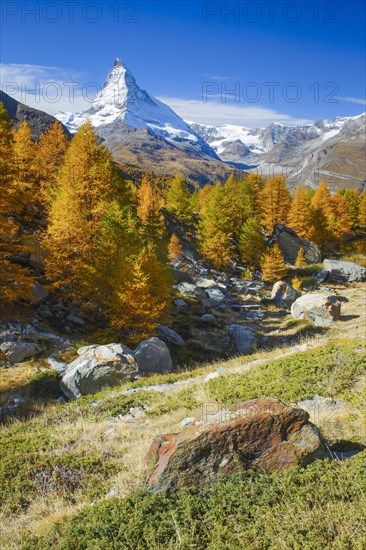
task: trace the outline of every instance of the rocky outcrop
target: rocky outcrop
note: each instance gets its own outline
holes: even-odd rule
[[[290,308],[293,303],[302,295],[285,281],[277,281],[274,285],[272,289],[271,298],[277,306],[285,308]]]
[[[321,261],[321,254],[319,248],[314,242],[298,237],[294,231],[286,226],[281,224],[275,224],[273,233],[270,238],[270,244],[273,245],[277,242],[279,246],[286,262],[294,265],[300,248],[303,248],[306,261],[309,264],[317,263]]]
[[[229,329],[229,334],[233,341],[238,352],[242,354],[248,353],[252,347],[255,342],[256,338],[256,334],[254,330],[250,327],[244,325],[232,324]]]
[[[341,302],[339,301],[337,296],[320,294],[306,294],[297,299],[291,306],[291,314],[294,319],[306,319],[311,321],[318,325],[326,325],[331,324],[339,319],[341,312]]]
[[[288,406],[274,398],[266,398],[247,401],[216,412],[207,416],[200,421],[192,423],[182,433],[172,433],[160,435],[153,440],[148,455],[148,461],[152,470],[148,483],[149,487],[155,491],[173,490],[182,487],[201,487],[239,471],[250,469],[266,471],[279,471],[306,464],[322,453],[322,443],[318,428],[309,422],[309,415],[306,411]]]
[[[95,345],[82,347],[78,351],[79,357],[69,365],[61,381],[61,389],[69,399],[76,399],[83,395],[91,394],[120,384],[124,380],[128,380],[134,377],[138,371],[138,366],[131,350],[127,347],[121,344],[109,344],[107,345]]]
[[[16,342],[7,341],[0,344],[0,349],[6,358],[6,360],[13,364],[21,363],[22,362],[41,353],[42,349],[38,344],[30,342]]]
[[[366,281],[366,269],[363,267],[353,262],[330,260],[332,259],[324,259],[324,271],[328,272],[326,280],[329,282],[344,283],[348,283]]]
[[[158,373],[171,372],[173,365],[169,349],[163,341],[156,337],[152,337],[140,343],[135,350],[134,356],[138,364],[139,372],[144,373],[149,372]]]

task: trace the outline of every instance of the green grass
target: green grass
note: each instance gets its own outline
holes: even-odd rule
[[[357,353],[353,351],[363,345],[363,340],[355,341],[341,341],[279,359],[250,370],[241,374],[231,374],[212,379],[205,386],[205,395],[207,399],[228,405],[249,399],[271,396],[277,397],[288,403],[294,403],[315,395],[322,395],[326,397],[341,397],[352,403],[359,405],[366,396],[365,387],[362,394],[353,390],[358,380],[366,371],[366,361],[364,353]],[[196,398],[198,387],[192,387],[167,397],[163,404],[158,405],[149,414],[162,414],[183,407],[189,408],[198,405],[200,401]]]
[[[366,508],[365,484],[366,468],[366,450],[348,461],[318,461],[305,468],[282,473],[264,474],[247,471],[214,485],[205,493],[183,490],[171,495],[139,492],[125,499],[110,499],[94,506],[85,508],[82,512],[55,525],[47,535],[39,538],[24,536],[23,549],[42,550],[55,547],[61,550],[120,550],[124,549],[143,550],[171,550],[195,548],[211,550],[235,550],[239,548],[295,550],[319,550],[335,548],[362,549],[366,544],[366,524],[364,515]]]

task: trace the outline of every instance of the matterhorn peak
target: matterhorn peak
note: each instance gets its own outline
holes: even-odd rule
[[[185,140],[196,143],[201,140],[185,122],[165,104],[157,99],[152,97],[145,91],[139,87],[132,73],[121,59],[117,57],[112,67],[102,88],[96,95],[92,103],[92,107],[86,111],[79,113],[62,113],[56,114],[57,118],[66,124],[71,131],[76,131],[85,120],[89,120],[103,138],[110,133],[110,125],[117,127],[122,124],[135,129],[144,128],[166,139],[174,141]]]

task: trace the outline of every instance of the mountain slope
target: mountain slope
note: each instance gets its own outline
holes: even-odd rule
[[[224,161],[236,163],[241,167],[249,171],[261,171],[265,176],[269,173],[282,173],[286,175],[289,187],[295,187],[300,183],[309,187],[316,187],[324,177],[332,189],[347,188],[361,189],[366,176],[365,147],[366,143],[365,124],[365,114],[355,117],[338,117],[332,120],[321,120],[307,125],[290,127],[275,122],[263,129],[257,128],[253,129],[231,125],[221,126],[217,128],[193,123],[192,128],[204,138]]]
[[[116,59],[103,87],[93,101],[91,108],[81,113],[57,113],[56,117],[74,133],[86,120],[90,120],[96,132],[105,142],[117,162],[135,164],[146,169],[161,173],[175,174],[178,170],[191,179],[200,181],[209,179],[208,174],[214,179],[218,177],[226,177],[230,171],[229,167],[222,163],[213,149],[184,121],[166,105],[140,88],[131,72],[120,60]]]
[[[1,90],[0,91],[0,100],[4,105],[15,127],[18,127],[23,120],[26,120],[31,130],[33,139],[38,140],[41,133],[45,132],[49,126],[55,122],[56,118],[42,111],[33,108],[19,102]],[[69,130],[63,125],[64,131],[68,137],[71,137]]]

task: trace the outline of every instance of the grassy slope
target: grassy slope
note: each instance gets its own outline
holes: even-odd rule
[[[50,407],[36,417],[3,428],[0,434],[0,498],[4,507],[0,531],[4,548],[173,548],[206,547],[215,549],[240,547],[263,548],[323,548],[328,546],[358,548],[351,540],[355,533],[366,537],[361,518],[366,503],[362,485],[364,479],[365,453],[343,463],[317,463],[306,469],[286,474],[263,475],[248,473],[213,487],[205,497],[185,492],[175,496],[149,495],[143,490],[146,473],[144,458],[152,436],[164,431],[179,430],[180,420],[189,414],[199,415],[205,403],[232,403],[251,398],[272,395],[291,403],[316,394],[344,398],[354,408],[331,433],[327,425],[321,426],[330,444],[338,439],[365,440],[362,428],[362,407],[365,402],[365,357],[360,350],[364,345],[363,340],[343,340],[276,360],[268,356],[268,363],[242,373],[225,375],[167,395],[143,391],[126,397],[109,391],[62,406]],[[130,425],[116,421],[115,417],[141,405],[149,407],[146,417]],[[154,383],[186,378],[193,373],[152,378]],[[111,488],[116,488],[125,499],[103,499]],[[81,516],[67,519],[82,507]]]

